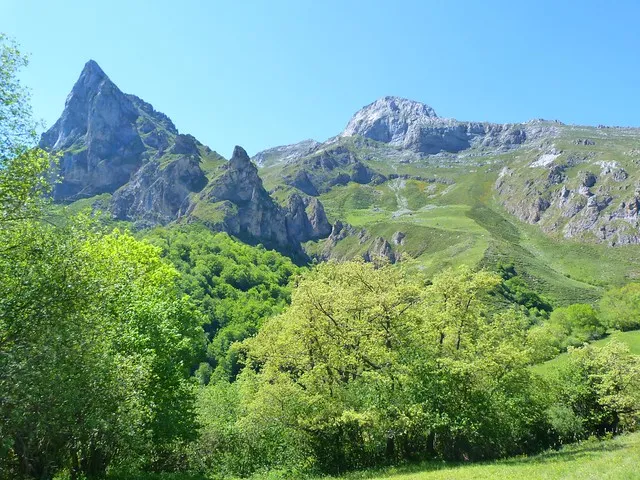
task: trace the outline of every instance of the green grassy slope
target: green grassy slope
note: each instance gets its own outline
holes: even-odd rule
[[[497,480],[589,480],[625,480],[640,479],[640,433],[635,433],[608,440],[591,440],[567,446],[558,451],[550,451],[535,456],[513,458],[489,463],[458,465],[441,462],[426,463],[421,465],[388,469],[377,473],[363,472],[343,477],[343,479],[434,480],[476,480],[480,479]]]
[[[394,250],[417,259],[429,273],[463,263],[491,268],[502,262],[512,262],[529,285],[557,305],[596,301],[607,286],[623,284],[640,277],[640,245],[628,245],[612,248],[583,236],[576,239],[565,238],[560,231],[546,233],[538,226],[522,222],[504,208],[505,199],[498,196],[494,186],[505,166],[513,170],[513,185],[542,182],[548,173],[546,168],[533,168],[529,165],[553,145],[561,152],[558,162],[581,155],[588,157],[587,164],[579,164],[566,170],[569,185],[582,169],[590,169],[600,176],[600,161],[615,161],[626,169],[629,178],[615,187],[631,193],[631,184],[640,178],[640,151],[633,146],[640,144],[640,131],[631,130],[562,126],[558,137],[506,153],[492,154],[473,149],[462,155],[441,155],[422,158],[394,158],[388,147],[349,139],[338,139],[339,145],[372,170],[386,176],[401,176],[376,185],[352,183],[334,187],[319,195],[330,221],[341,220],[368,232],[370,241],[347,238],[333,248],[332,257],[342,259],[364,255],[375,237],[382,237],[391,243],[394,232],[400,231],[406,234],[404,245],[392,245]],[[296,169],[310,169],[311,163],[302,161],[268,166],[260,171],[267,188],[284,198],[295,188],[284,184],[282,178],[295,176]],[[516,188],[514,202],[530,201],[525,186]],[[323,252],[323,241],[307,245],[309,253]],[[587,138],[595,138],[595,145],[583,145],[575,142]],[[324,167],[316,167],[313,176],[320,179]],[[546,228],[558,216],[551,216],[541,225]],[[607,186],[612,181],[602,174],[601,184]],[[325,171],[327,176],[335,175],[334,171]],[[610,208],[619,201],[614,199]]]

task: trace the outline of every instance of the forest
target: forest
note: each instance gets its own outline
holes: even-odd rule
[[[640,328],[640,282],[609,286],[598,302],[555,305],[523,282],[523,273],[507,261],[492,270],[459,265],[431,274],[407,256],[395,265],[381,259],[315,262],[303,265],[261,245],[247,245],[223,232],[213,232],[195,221],[136,231],[94,212],[70,213],[53,204],[50,193],[55,181],[56,155],[37,148],[36,127],[27,90],[17,78],[27,59],[15,42],[2,35],[0,39],[0,479],[186,478],[305,478],[428,460],[472,462],[540,452],[592,437],[605,437],[635,430],[640,419],[640,358],[615,338],[600,347],[590,342]],[[535,367],[562,354],[567,359],[549,375],[539,372]]]

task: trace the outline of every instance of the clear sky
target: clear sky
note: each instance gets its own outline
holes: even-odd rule
[[[402,96],[430,104],[439,115],[466,120],[513,122],[539,117],[581,124],[640,125],[640,0],[437,1],[281,0],[172,1],[0,0],[0,30],[14,37],[32,57],[23,81],[32,88],[34,112],[50,126],[61,113],[66,97],[86,61],[92,57],[124,92],[136,94],[170,116],[180,131],[191,134],[228,157],[235,143],[244,146],[252,156],[261,149],[311,138],[321,141],[340,132],[354,111],[384,95]]]

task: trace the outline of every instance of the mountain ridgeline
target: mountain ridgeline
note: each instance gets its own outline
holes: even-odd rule
[[[238,146],[229,161],[190,135],[181,134],[169,118],[138,97],[121,92],[93,60],[88,62],[68,97],[61,118],[42,136],[40,147],[61,153],[60,172],[62,179],[54,188],[54,200],[63,204],[105,195],[113,218],[134,222],[135,228],[196,221],[216,231],[225,231],[249,243],[260,243],[302,260],[383,256],[393,262],[406,255],[423,261],[430,268],[452,262],[479,263],[499,260],[514,243],[529,257],[536,257],[541,248],[529,248],[522,242],[521,224],[536,224],[542,238],[565,245],[624,245],[640,243],[640,130],[631,128],[577,127],[554,121],[537,120],[516,124],[465,122],[439,116],[429,105],[397,97],[383,97],[355,113],[341,133],[323,142],[312,140],[265,150],[251,158]],[[568,273],[544,260],[539,278]],[[635,262],[622,274],[628,278],[640,273]]]
[[[94,61],[88,61],[68,97],[61,118],[42,136],[40,147],[61,153],[60,170],[61,182],[54,186],[54,200],[67,203],[102,194],[110,194],[110,211],[116,219],[138,222],[142,227],[177,221],[202,221],[212,229],[226,231],[248,242],[258,242],[296,256],[302,256],[301,242],[329,235],[330,228],[321,203],[315,199],[294,196],[287,206],[278,205],[264,188],[255,167],[242,147],[236,147],[229,162],[190,135],[180,134],[170,119],[136,96],[123,93]]]

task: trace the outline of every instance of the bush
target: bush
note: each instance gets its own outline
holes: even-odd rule
[[[599,304],[600,314],[604,323],[607,327],[624,331],[636,329],[640,328],[640,283],[631,283],[623,287],[609,290],[604,295]]]

